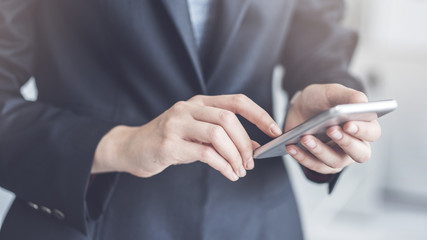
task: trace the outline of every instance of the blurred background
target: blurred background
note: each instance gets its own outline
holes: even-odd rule
[[[360,36],[358,48],[353,59],[351,72],[365,82],[370,100],[377,100],[393,98],[399,102],[399,109],[379,120],[383,128],[383,134],[379,141],[373,144],[373,157],[364,165],[353,165],[344,172],[332,195],[328,196],[325,187],[310,183],[302,176],[292,159],[285,160],[290,168],[302,215],[307,240],[346,240],[361,239],[390,240],[407,239],[416,240],[427,239],[427,126],[427,53],[427,0],[346,0],[346,17],[343,24],[350,28],[358,31]]]
[[[290,173],[300,208],[306,240],[340,240],[369,239],[376,240],[427,239],[427,127],[423,124],[427,124],[427,26],[427,0],[346,0],[347,8],[344,25],[359,32],[360,38],[359,45],[354,57],[351,68],[352,73],[364,81],[368,89],[368,95],[371,100],[394,98],[400,103],[398,110],[380,119],[383,129],[383,134],[380,140],[372,145],[373,155],[370,161],[361,165],[354,164],[344,172],[332,195],[328,195],[326,186],[312,183],[306,180],[297,164],[291,159],[284,159]],[[10,204],[14,197],[12,193],[0,189],[0,226]],[[36,100],[35,83],[31,80],[22,90],[24,96],[30,100]],[[276,116],[283,114],[284,105],[277,104],[276,108],[283,111],[276,111]],[[282,98],[281,93],[276,93],[275,98]],[[275,77],[280,78],[280,68]]]

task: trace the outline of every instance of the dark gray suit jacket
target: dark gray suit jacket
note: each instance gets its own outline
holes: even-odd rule
[[[338,82],[358,89],[362,86],[348,74],[347,67],[356,42],[356,35],[341,28],[338,23],[344,9],[340,0],[317,0],[224,0],[220,2],[220,15],[209,55],[206,61],[200,62],[197,55],[185,0],[0,0],[0,185],[16,193],[16,199],[0,231],[0,239],[52,239],[71,240],[98,239],[103,240],[156,239],[302,239],[302,234],[297,207],[286,171],[280,158],[256,161],[256,169],[234,184],[206,165],[199,163],[170,167],[160,174],[144,179],[125,174],[116,173],[97,175],[89,187],[90,171],[96,146],[101,137],[116,125],[122,124],[138,126],[147,123],[179,100],[185,100],[197,94],[221,94],[244,93],[269,112],[272,110],[271,87],[272,70],[276,64],[284,64],[287,76],[282,86],[290,95],[310,84]],[[39,94],[37,102],[25,102],[18,91],[30,76],[35,76]],[[252,125],[241,119],[251,137],[262,144],[270,140]]]

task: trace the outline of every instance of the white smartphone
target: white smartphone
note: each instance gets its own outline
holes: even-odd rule
[[[297,144],[304,135],[313,135],[322,141],[326,142],[330,140],[326,133],[326,131],[330,126],[341,125],[349,121],[371,121],[388,113],[396,109],[398,103],[394,100],[384,100],[382,101],[377,101],[373,102],[337,105],[313,117],[289,131],[256,149],[254,152],[254,158],[257,159],[267,158],[281,156],[287,154],[286,150],[286,146],[292,144]]]

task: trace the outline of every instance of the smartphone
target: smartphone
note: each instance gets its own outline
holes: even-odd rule
[[[286,150],[286,146],[292,144],[298,144],[304,135],[313,135],[323,142],[327,142],[331,139],[326,135],[326,131],[330,126],[341,125],[349,121],[372,121],[396,109],[398,103],[394,100],[384,100],[380,101],[361,103],[337,105],[313,117],[262,146],[254,150],[254,158],[257,159],[267,158],[281,156],[287,154]]]

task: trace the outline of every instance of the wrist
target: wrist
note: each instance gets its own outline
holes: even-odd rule
[[[92,167],[91,173],[121,172],[125,171],[126,167],[124,161],[122,163],[124,150],[130,141],[131,136],[133,135],[136,128],[122,125],[119,125],[110,130],[99,142],[95,151],[94,157],[94,161]]]

